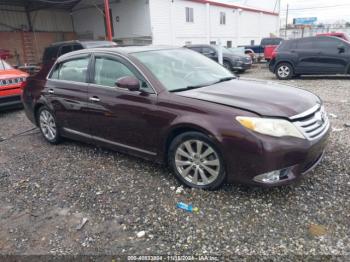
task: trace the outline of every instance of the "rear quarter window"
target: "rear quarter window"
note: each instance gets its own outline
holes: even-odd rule
[[[305,38],[306,39],[301,39],[298,41],[296,46],[298,50],[303,49],[313,49],[314,47],[314,40]]]
[[[285,51],[293,49],[296,49],[296,42],[291,40],[286,40],[288,41],[283,41],[279,46],[277,50],[281,51]]]
[[[60,50],[56,47],[47,47],[44,52],[43,58],[43,62],[44,64],[48,62],[51,62],[52,60],[56,60],[58,56],[58,50]]]
[[[191,47],[188,49],[190,49],[197,52],[201,53],[202,52],[202,48],[200,47]]]
[[[265,38],[267,39],[262,39],[261,44],[262,46],[271,45],[279,45],[282,41],[282,39],[280,38]]]

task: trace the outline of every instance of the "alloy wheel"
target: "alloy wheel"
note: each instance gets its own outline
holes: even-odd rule
[[[285,65],[279,67],[277,72],[280,77],[282,78],[286,78],[290,75],[291,71],[289,67]]]
[[[45,109],[40,112],[40,114],[39,121],[41,130],[46,139],[47,139],[50,141],[54,140],[56,138],[57,134],[57,129],[54,117],[53,116],[48,110]]]
[[[184,142],[178,146],[175,152],[175,165],[178,172],[186,181],[197,186],[205,186],[210,184],[217,179],[220,173],[221,166],[218,154],[216,152],[210,145],[202,141],[198,140],[189,140]]]

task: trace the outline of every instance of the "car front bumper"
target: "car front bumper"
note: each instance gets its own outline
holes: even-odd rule
[[[247,70],[251,68],[252,67],[252,63],[244,63],[242,64],[238,64],[234,66],[233,65],[233,70]]]
[[[223,137],[221,143],[222,143],[227,175],[227,182],[232,183],[238,183],[266,187],[270,187],[287,185],[300,179],[317,166],[322,160],[325,150],[330,131],[330,126],[322,137],[316,140],[312,141],[306,139],[284,138],[278,138],[256,135],[256,138],[245,140],[242,145],[237,145],[237,140],[231,137]],[[279,179],[272,182],[266,182],[258,181],[255,177],[275,171],[282,171]]]
[[[23,107],[23,104],[22,104],[20,95],[12,95],[10,96],[5,96],[1,97],[0,95],[0,110],[3,110],[17,108]]]

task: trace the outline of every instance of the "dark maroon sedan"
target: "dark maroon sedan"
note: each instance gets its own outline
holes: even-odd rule
[[[39,126],[44,137],[50,143],[58,143],[63,136],[96,144],[156,161],[168,163],[178,179],[187,186],[211,189],[217,188],[225,182],[239,182],[253,185],[274,186],[287,184],[307,173],[319,163],[323,156],[330,125],[320,99],[312,93],[299,89],[261,81],[236,79],[228,70],[204,56],[188,49],[178,48],[154,47],[148,46],[81,50],[67,54],[59,58],[46,79],[34,78],[29,79],[23,94],[23,100],[27,116],[35,124]]]

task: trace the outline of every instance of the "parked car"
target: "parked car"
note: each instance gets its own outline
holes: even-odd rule
[[[264,53],[266,45],[267,46],[273,46],[277,47],[283,40],[282,38],[272,37],[274,38],[263,38],[260,43],[260,45],[250,45],[242,46],[246,49],[248,49],[253,50],[253,51],[256,55],[259,62],[265,57]]]
[[[251,68],[252,64],[252,60],[248,57],[244,55],[235,54],[226,48],[222,46],[223,52],[223,66],[232,71],[236,71],[240,73],[244,73],[247,70]],[[185,47],[192,50],[202,54],[215,61],[218,62],[218,48],[220,48],[216,45],[206,45],[202,44],[204,45],[186,45]]]
[[[235,54],[242,56],[249,56],[251,59],[253,64],[254,63],[256,62],[256,58],[255,53],[251,50],[247,50],[243,48],[245,47],[236,47],[234,48],[230,47],[232,48],[227,48],[227,49]]]
[[[300,178],[320,162],[326,145],[330,125],[320,98],[306,90],[260,81],[238,79],[228,70],[204,56],[185,48],[157,47],[147,46],[80,50],[61,56],[56,62],[48,76],[37,81],[29,80],[24,90],[23,97],[26,115],[35,125],[39,126],[44,138],[54,145],[64,137],[92,143],[160,162],[167,162],[177,178],[186,186],[209,189],[214,189],[225,183],[237,182],[268,187],[288,184]]]
[[[0,49],[0,59],[5,60],[6,60],[13,57],[13,56],[9,50],[5,49]]]
[[[76,40],[71,41],[66,41],[53,43],[49,46],[45,48],[43,56],[41,68],[38,74],[43,75],[47,75],[47,74],[59,56],[63,55],[70,52],[83,49],[93,48],[110,47],[114,47],[118,45],[114,42],[110,41],[98,40],[82,41]]]
[[[317,36],[332,36],[340,38],[346,41],[349,41],[350,43],[350,38],[346,33],[334,32],[332,33],[325,33],[315,35]]]
[[[258,62],[258,58],[254,51],[251,49],[245,49],[244,53],[247,55],[249,55],[251,58],[253,63],[257,63]]]
[[[21,107],[22,103],[20,97],[22,90],[23,85],[27,78],[28,74],[19,70],[15,69],[6,62],[0,58],[0,110]]]
[[[276,74],[277,78],[282,79],[289,79],[294,76],[305,75],[321,75],[325,74],[329,75],[336,74],[349,74],[350,58],[350,43],[339,38],[324,36],[317,37],[310,37],[293,40],[283,41],[276,51],[269,65],[270,71]]]

